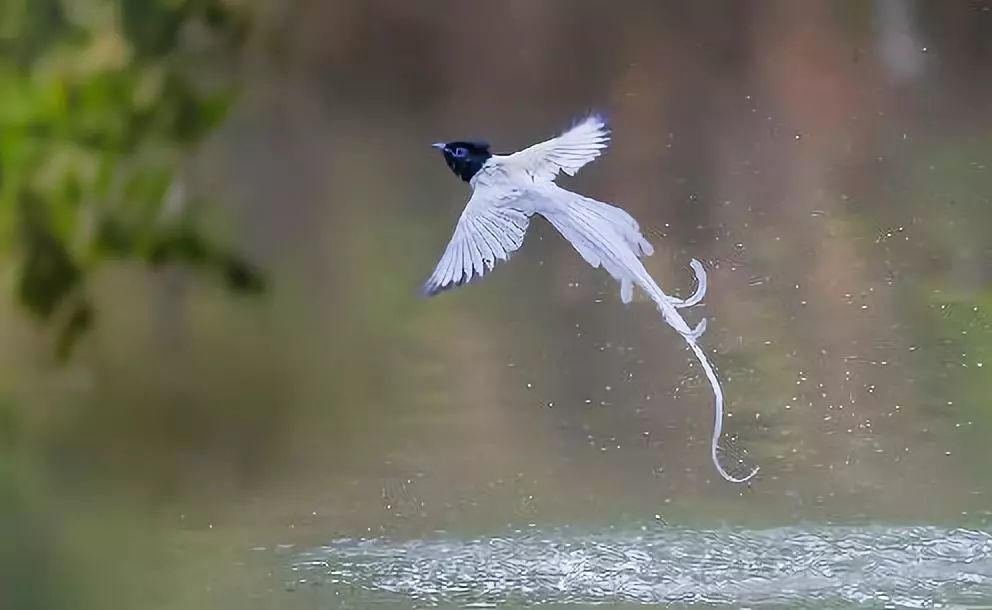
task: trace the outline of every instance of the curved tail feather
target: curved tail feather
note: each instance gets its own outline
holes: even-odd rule
[[[601,266],[620,283],[621,300],[626,304],[632,300],[633,285],[637,285],[655,302],[665,321],[682,336],[702,367],[714,394],[714,422],[711,440],[711,459],[718,473],[727,481],[741,483],[750,480],[760,469],[755,466],[748,475],[740,478],[730,475],[720,463],[718,455],[719,442],[723,425],[724,398],[721,386],[712,366],[698,342],[707,327],[705,318],[694,328],[690,327],[677,309],[695,305],[702,301],[707,287],[705,270],[699,260],[693,259],[691,265],[697,279],[697,289],[688,299],[683,300],[667,296],[645,269],[639,257],[652,254],[653,249],[643,236],[636,221],[622,209],[557,188],[556,204],[540,212],[573,246],[586,261],[595,268]]]

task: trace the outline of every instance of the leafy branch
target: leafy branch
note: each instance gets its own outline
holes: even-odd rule
[[[84,287],[94,268],[109,258],[140,259],[151,265],[182,264],[218,274],[233,291],[254,292],[263,289],[263,277],[247,260],[213,242],[198,226],[194,214],[197,205],[187,197],[182,175],[182,159],[225,119],[234,97],[236,66],[248,34],[247,12],[226,0],[0,0],[0,265],[16,268],[18,300],[37,317],[59,327],[58,353],[65,357],[95,317]]]

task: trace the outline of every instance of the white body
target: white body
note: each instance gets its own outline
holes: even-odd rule
[[[593,115],[560,136],[510,155],[491,156],[470,181],[473,193],[459,220],[451,241],[424,289],[430,294],[480,278],[521,246],[531,216],[538,213],[549,221],[592,267],[602,267],[620,282],[621,300],[626,304],[632,300],[634,286],[639,287],[655,302],[665,322],[681,335],[700,363],[714,392],[715,419],[711,445],[711,458],[721,477],[733,482],[746,482],[758,471],[756,467],[744,478],[731,477],[719,463],[717,451],[722,428],[723,396],[719,382],[698,341],[706,327],[704,318],[694,329],[688,325],[678,309],[698,304],[706,292],[706,276],[702,265],[694,259],[691,264],[697,278],[697,290],[689,299],[683,300],[667,296],[646,270],[639,257],[652,254],[653,249],[643,236],[636,221],[624,210],[561,188],[554,181],[560,171],[572,176],[584,165],[599,156],[610,139],[604,121]]]

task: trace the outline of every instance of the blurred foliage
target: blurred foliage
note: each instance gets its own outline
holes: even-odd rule
[[[197,206],[184,189],[182,158],[224,119],[233,99],[235,64],[247,38],[248,24],[244,9],[225,0],[0,0],[0,264],[17,268],[16,294],[23,305],[39,318],[58,327],[58,353],[64,357],[81,334],[93,324],[94,312],[85,292],[87,278],[96,265],[109,258],[136,258],[152,265],[181,264],[218,273],[231,289],[247,293],[262,289],[262,276],[249,262],[217,244],[202,232],[193,213]]]

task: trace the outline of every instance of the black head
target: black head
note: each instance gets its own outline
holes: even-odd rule
[[[483,165],[492,155],[489,149],[489,144],[485,142],[454,141],[446,143],[436,143],[431,146],[442,151],[446,162],[453,172],[467,182],[480,170]]]

